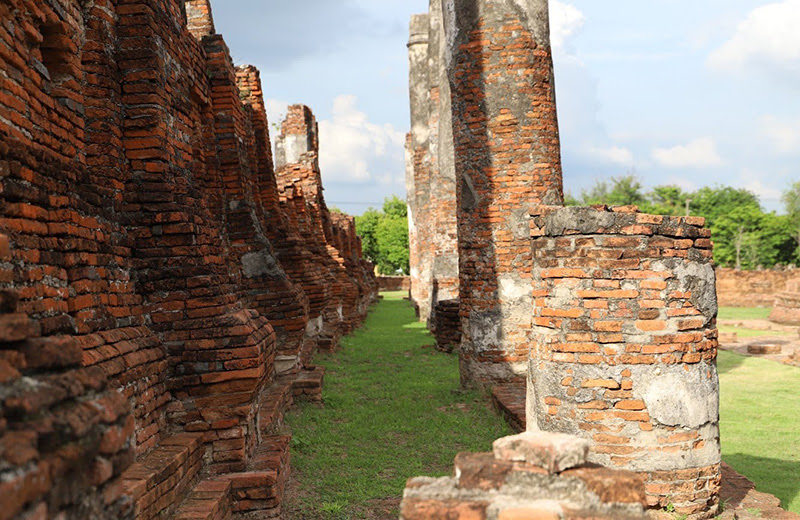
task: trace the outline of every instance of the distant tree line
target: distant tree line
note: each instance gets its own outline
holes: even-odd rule
[[[356,217],[356,229],[358,234],[362,239],[362,246],[365,257],[376,265],[380,274],[388,275],[409,274],[409,240],[406,202],[396,196],[385,199],[382,210],[370,208],[362,215]]]
[[[742,269],[769,268],[781,265],[800,265],[800,180],[785,190],[782,198],[785,214],[764,211],[756,195],[745,189],[739,189],[727,186],[705,187],[692,192],[670,185],[657,186],[646,192],[636,176],[628,175],[597,182],[588,190],[584,190],[578,199],[567,194],[566,205],[636,205],[646,213],[677,216],[687,214],[705,217],[714,242],[714,260],[719,265]]]

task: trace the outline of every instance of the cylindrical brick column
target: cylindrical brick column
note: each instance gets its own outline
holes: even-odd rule
[[[431,160],[430,183],[430,210],[425,217],[432,234],[429,246],[432,251],[432,304],[431,329],[436,327],[436,310],[440,303],[447,301],[449,306],[458,296],[458,261],[456,191],[450,86],[444,64],[446,51],[441,0],[430,0],[429,7],[428,81],[429,85],[429,148]]]
[[[432,295],[432,277],[433,251],[431,238],[432,234],[427,218],[430,207],[430,170],[431,160],[429,146],[429,66],[428,59],[429,17],[426,13],[411,16],[409,46],[409,85],[411,120],[411,128],[407,159],[408,163],[407,194],[409,218],[411,255],[410,275],[411,281],[411,297],[417,307],[421,320],[426,321],[430,315]]]
[[[561,204],[563,199],[562,179],[552,60],[549,39],[548,5],[546,0],[442,0],[447,48],[444,57],[451,89],[457,187],[460,295],[462,323],[461,366],[462,382],[467,385],[524,378],[529,347],[531,293],[530,288],[531,259],[528,209],[533,203]]]
[[[533,280],[533,322],[528,403],[528,429],[569,433],[592,439],[591,462],[632,470],[645,474],[649,504],[654,507],[675,506],[675,512],[710,519],[716,513],[720,478],[720,455],[718,417],[719,388],[716,366],[717,347],[715,274],[711,263],[712,245],[701,217],[665,217],[635,213],[631,209],[559,208],[537,207],[532,222]]]

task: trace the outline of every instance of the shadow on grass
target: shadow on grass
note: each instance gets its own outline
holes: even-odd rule
[[[748,358],[745,356],[727,351],[720,351],[717,362],[718,374],[723,375],[735,370],[743,364]]]
[[[781,506],[786,510],[800,495],[800,461],[784,460],[762,457],[739,453],[724,456],[724,460],[738,472],[748,477],[748,479],[757,483],[757,491],[774,495],[781,500]],[[795,513],[799,507],[794,507]]]

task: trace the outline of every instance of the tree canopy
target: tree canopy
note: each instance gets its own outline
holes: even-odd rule
[[[362,239],[362,246],[365,257],[377,266],[379,273],[389,275],[409,273],[409,240],[406,201],[395,196],[385,199],[382,210],[370,208],[361,216],[356,217],[356,231]]]
[[[800,263],[800,181],[796,182],[784,192],[785,215],[764,211],[756,195],[747,190],[726,186],[704,187],[690,193],[675,185],[659,185],[646,192],[636,176],[628,175],[613,178],[608,181],[600,180],[578,198],[567,195],[566,200],[567,205],[637,205],[643,212],[665,215],[684,215],[688,214],[705,217],[715,243],[714,252],[715,262],[720,265],[748,269]]]

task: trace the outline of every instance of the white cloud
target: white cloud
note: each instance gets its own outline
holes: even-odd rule
[[[800,153],[800,120],[796,120],[792,121],[780,119],[772,115],[768,115],[761,118],[759,122],[762,134],[769,142],[772,147],[775,151],[783,154]]]
[[[662,166],[675,168],[684,167],[705,167],[714,166],[722,164],[722,160],[717,151],[715,141],[709,137],[704,137],[693,140],[685,145],[679,145],[668,148],[655,148],[652,152],[653,159]]]
[[[265,107],[269,124],[273,128],[270,128],[271,135],[276,133],[274,132],[275,125],[280,125],[287,115],[289,103],[281,100],[271,99],[268,98],[265,103]]]
[[[774,186],[765,185],[762,179],[767,178],[763,173],[745,168],[741,173],[738,184],[739,186],[748,190],[757,195],[762,202],[767,201],[779,201],[782,194],[781,190]]]
[[[585,16],[580,10],[573,6],[557,0],[550,2],[550,21],[551,45],[556,49],[564,49],[567,39],[576,34],[583,26],[585,22]]]
[[[591,147],[587,149],[586,154],[588,157],[602,163],[608,163],[626,166],[631,166],[634,161],[633,153],[627,147],[613,146],[608,147]]]
[[[378,125],[369,121],[366,114],[357,108],[357,98],[353,95],[339,95],[334,100],[331,120],[319,120],[320,142],[320,167],[325,182],[344,182],[361,183],[374,180],[374,169],[384,170],[388,168],[388,163],[403,165],[405,137],[403,133],[397,130],[390,124]],[[398,171],[397,176],[404,177],[404,171]],[[384,173],[380,178],[386,178]]]
[[[764,67],[782,76],[789,75],[790,78],[800,78],[800,7],[800,0],[785,0],[759,7],[750,12],[746,19],[739,24],[733,36],[709,56],[708,62],[713,68],[747,72],[751,66]]]

